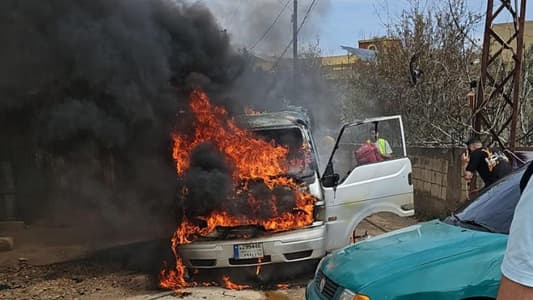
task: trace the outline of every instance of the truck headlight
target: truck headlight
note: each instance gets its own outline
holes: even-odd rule
[[[370,298],[364,295],[362,295],[354,293],[347,289],[344,289],[340,295],[338,299],[341,300],[370,300]]]

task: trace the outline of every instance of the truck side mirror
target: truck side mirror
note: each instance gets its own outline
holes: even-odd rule
[[[333,187],[337,185],[339,181],[340,177],[339,174],[333,173],[335,174],[330,174],[324,175],[321,179],[322,185],[325,187]]]

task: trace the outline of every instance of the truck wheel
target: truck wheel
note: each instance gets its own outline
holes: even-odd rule
[[[352,244],[366,239],[370,237],[367,230],[359,229],[357,226],[352,232],[349,243]]]
[[[350,243],[354,243],[370,238],[370,237],[382,234],[390,231],[380,225],[386,217],[386,213],[377,213],[367,217],[360,222],[358,224],[354,229],[350,237]]]
[[[407,217],[402,217],[390,212],[380,212],[369,216],[360,222],[352,232],[352,234],[350,238],[350,242],[355,242],[391,231],[410,226],[418,222],[416,219]]]

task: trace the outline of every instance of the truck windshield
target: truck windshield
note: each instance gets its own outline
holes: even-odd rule
[[[282,174],[300,178],[310,176],[314,174],[310,145],[304,139],[301,130],[296,127],[292,128],[266,129],[254,130],[254,133],[260,137],[268,141],[272,141],[277,145],[285,147],[289,150],[287,158],[290,161],[289,166],[288,174]]]

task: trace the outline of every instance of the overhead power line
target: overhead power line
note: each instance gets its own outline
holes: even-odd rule
[[[255,49],[256,46],[268,35],[280,18],[288,6],[288,5],[290,2],[290,0],[287,0],[286,2],[272,23],[266,30],[263,34],[253,45],[250,49],[251,50]]]
[[[319,0],[313,0],[312,2],[307,9],[307,10],[304,17],[298,27],[296,36],[298,34],[308,18],[312,10],[315,5]],[[278,66],[281,61],[281,60],[288,50],[292,44],[293,43],[293,39],[291,37],[291,39],[281,54],[277,59],[272,68],[273,72]],[[272,78],[271,82],[270,83],[265,91],[265,98],[268,94],[273,88],[275,84],[276,80],[276,78]]]
[[[297,30],[297,36],[310,15],[311,12],[316,3],[320,0],[313,0],[309,6],[308,7],[303,19],[302,20]],[[276,60],[276,61],[272,69],[276,69],[280,62],[283,57],[291,46],[293,42],[293,41],[292,37],[291,39],[283,51]]]

